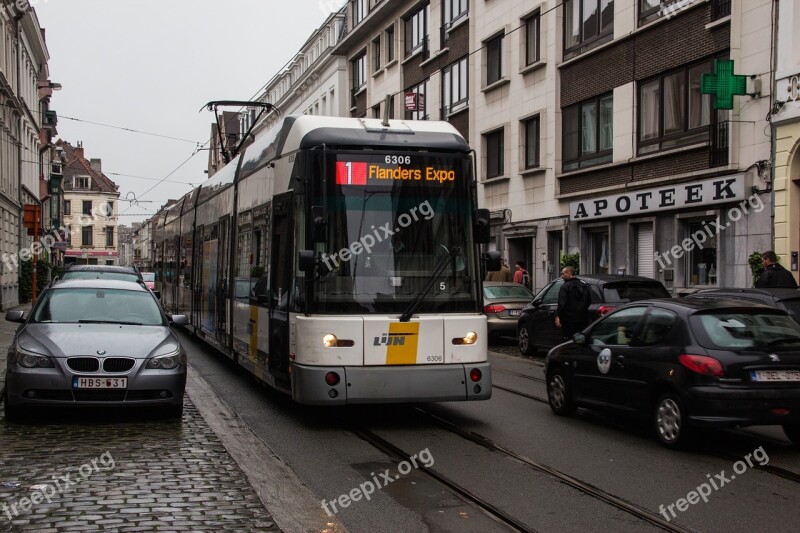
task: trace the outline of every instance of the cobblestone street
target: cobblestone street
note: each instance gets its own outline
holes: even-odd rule
[[[278,530],[245,476],[187,397],[183,421],[154,420],[158,413],[120,417],[118,411],[97,417],[98,411],[54,411],[34,423],[0,425],[0,446],[3,450],[0,466],[0,531],[199,531],[274,531]]]

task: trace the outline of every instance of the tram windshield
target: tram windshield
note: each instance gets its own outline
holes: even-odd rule
[[[433,275],[437,266],[443,266],[416,312],[475,312],[477,308],[475,252],[472,239],[471,160],[463,155],[419,153],[389,154],[338,153],[330,157],[327,173],[327,190],[314,200],[314,205],[325,206],[325,242],[314,243],[320,265],[314,276],[313,292],[310,300],[312,311],[326,313],[402,313]]]

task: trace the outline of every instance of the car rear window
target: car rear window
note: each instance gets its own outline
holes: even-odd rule
[[[696,314],[690,318],[690,324],[700,344],[706,348],[719,349],[755,349],[775,347],[781,345],[800,345],[800,327],[788,315],[764,312],[751,312],[723,310],[708,313]]]
[[[491,299],[510,298],[533,299],[533,293],[523,286],[516,284],[518,285],[496,286],[485,286],[483,287],[485,297]]]
[[[603,286],[604,300],[607,303],[622,303],[646,299],[661,298],[668,298],[671,296],[664,286],[657,282],[651,283],[630,281],[632,282],[622,282],[610,283]]]

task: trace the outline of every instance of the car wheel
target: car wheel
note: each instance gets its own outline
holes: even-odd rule
[[[800,446],[800,424],[784,424],[782,427],[786,435],[792,442],[796,446]]]
[[[667,447],[673,449],[679,449],[685,446],[689,439],[688,414],[683,401],[676,393],[667,393],[662,395],[656,404],[654,411],[654,424],[657,436],[662,444]]]
[[[4,407],[4,415],[7,422],[13,422],[11,423],[19,422],[22,420],[24,413],[24,409],[20,406],[13,406],[9,404],[7,397],[7,391],[5,391],[2,399]]]
[[[172,405],[168,406],[165,412],[167,418],[176,419],[181,419],[183,415],[184,407],[182,402],[180,405]]]
[[[518,332],[518,343],[521,353],[526,356],[536,356],[537,350],[532,342],[532,330],[528,324],[523,323],[519,325]]]
[[[572,399],[572,394],[571,385],[563,370],[556,368],[548,373],[547,386],[548,403],[555,414],[561,416],[568,416],[574,413],[576,408]]]

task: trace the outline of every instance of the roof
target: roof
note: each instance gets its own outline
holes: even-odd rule
[[[692,313],[697,312],[726,309],[755,309],[772,311],[776,311],[776,308],[763,304],[749,302],[745,304],[740,300],[719,298],[721,299],[683,298],[664,298],[660,299],[639,300],[624,304],[626,307],[640,305],[656,304],[660,307],[688,311]]]
[[[83,156],[83,150],[82,146],[77,148],[72,146],[68,141],[59,140],[56,144],[65,150],[66,160],[63,169],[64,180],[63,185],[64,190],[68,192],[73,191],[72,178],[76,176],[89,176],[91,180],[90,190],[96,192],[104,192],[118,195],[118,186],[101,172],[97,171],[91,167],[91,163]]]
[[[134,268],[130,267],[111,265],[91,265],[73,264],[66,270],[73,271],[83,271],[106,272],[133,274],[139,274]]]
[[[762,289],[750,288],[726,288],[722,288],[704,289],[686,297],[697,298],[707,298],[714,297],[718,294],[722,294],[772,298],[776,300],[783,300],[800,298],[800,289],[788,288],[766,288]]]

